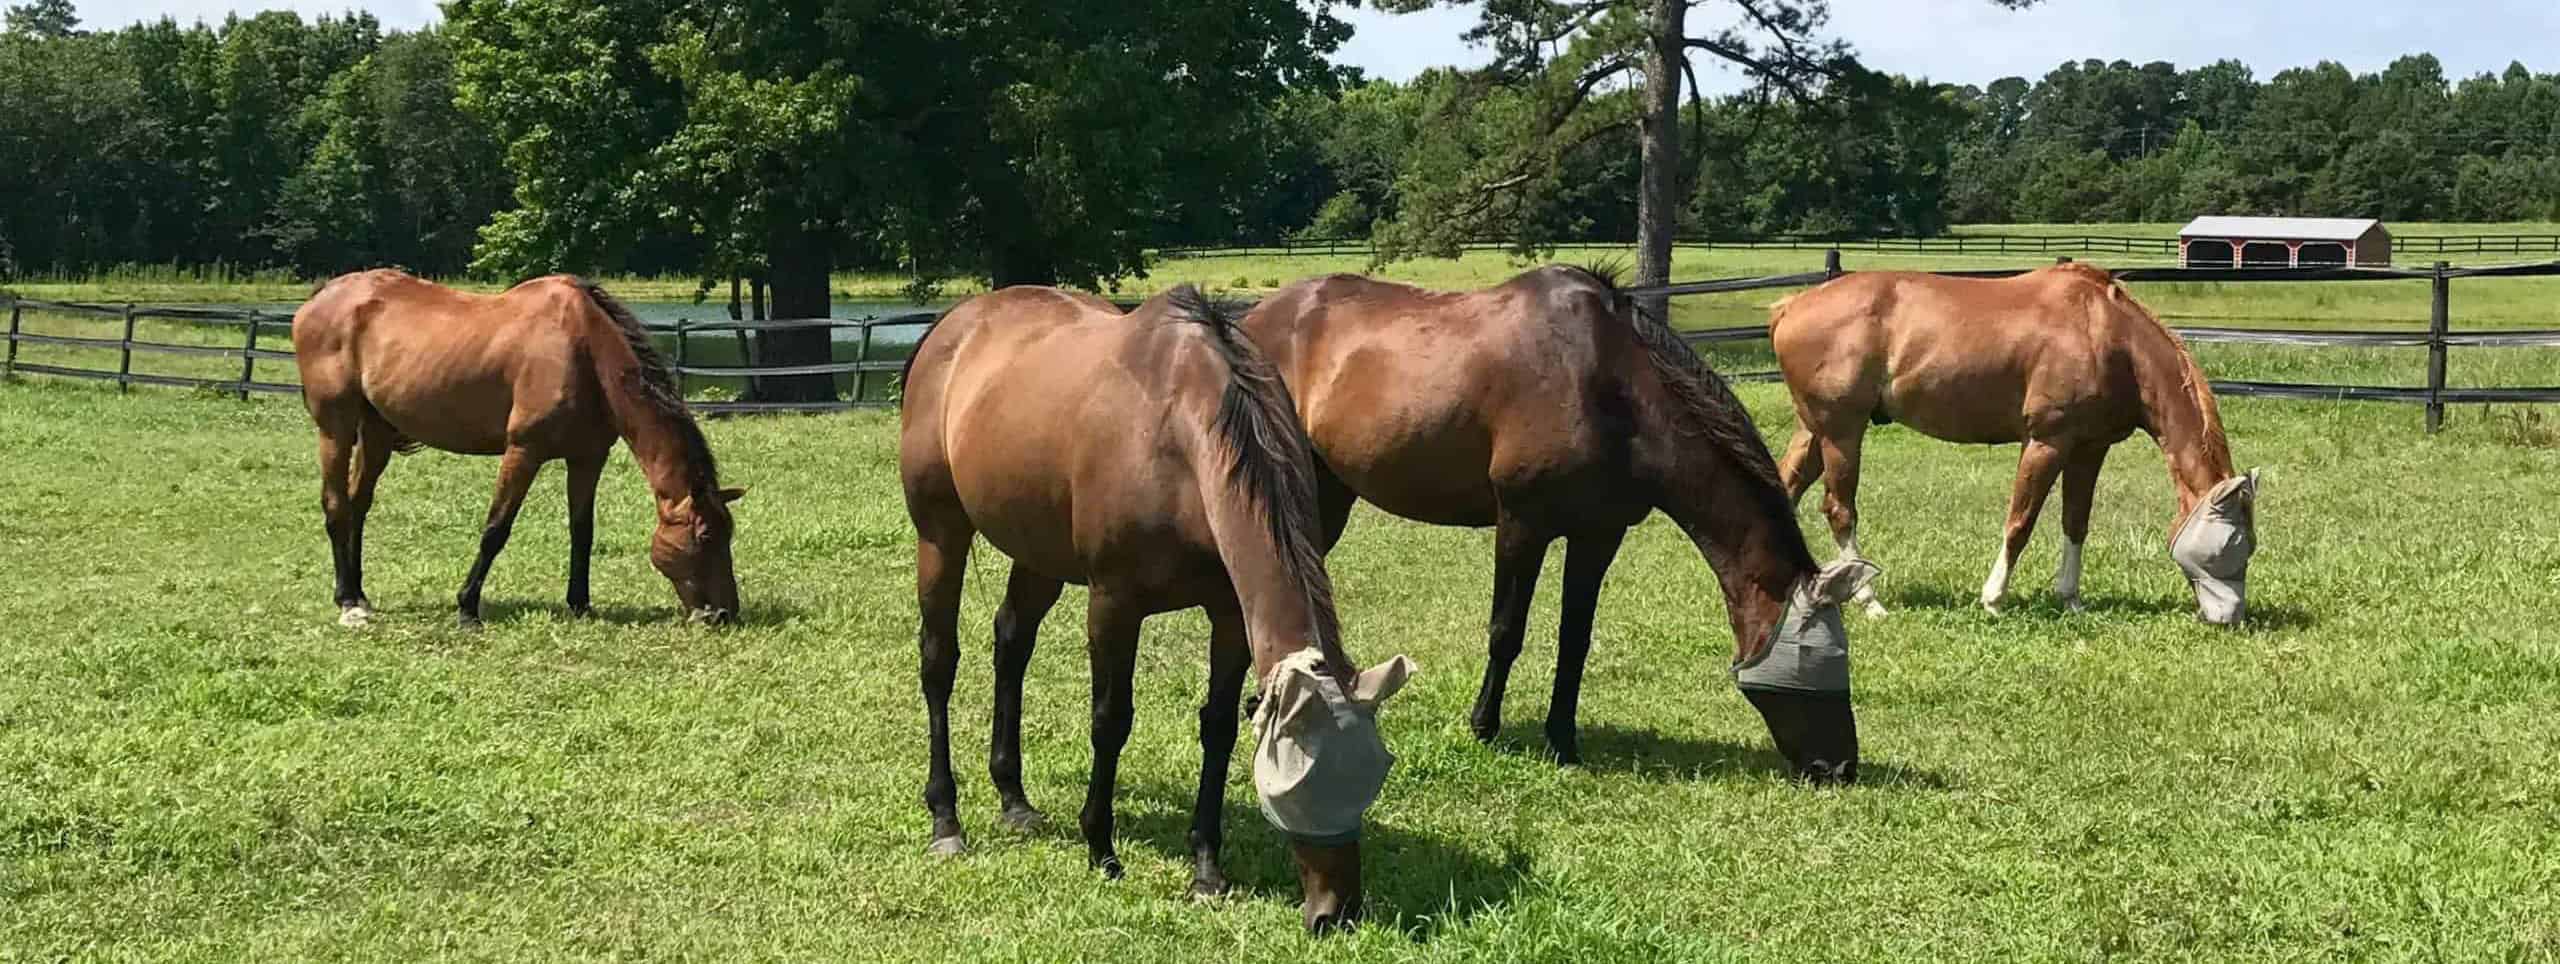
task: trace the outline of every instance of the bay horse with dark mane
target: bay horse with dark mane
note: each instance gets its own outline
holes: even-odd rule
[[[1836,606],[1873,576],[1863,564],[1818,570],[1793,516],[1768,449],[1731,392],[1665,324],[1643,315],[1605,272],[1549,265],[1479,292],[1437,293],[1348,274],[1290,285],[1252,309],[1244,326],[1284,374],[1317,451],[1326,545],[1338,540],[1356,497],[1404,518],[1433,524],[1495,528],[1496,553],[1488,665],[1470,719],[1475,736],[1488,741],[1498,736],[1504,695],[1546,549],[1560,537],[1566,544],[1560,647],[1544,734],[1560,760],[1578,761],[1577,706],[1599,589],[1626,531],[1658,508],[1696,545],[1721,583],[1733,634],[1735,678],[1797,774],[1818,780],[1855,779],[1858,740],[1848,692],[1848,653]]]
[[[2235,624],[2244,618],[2246,568],[2254,546],[2255,473],[2236,473],[2210,384],[2178,337],[2101,268],[2066,262],[2007,279],[1980,279],[1898,272],[1855,272],[1779,303],[1771,313],[1771,340],[1795,404],[1798,426],[1782,464],[1790,499],[1798,499],[1818,479],[1826,485],[1823,509],[1843,557],[1858,558],[1856,502],[1862,440],[1870,424],[1902,423],[1939,440],[1984,444],[2023,443],[2007,521],[1979,601],[1995,612],[2052,485],[2062,483],[2064,540],[2054,592],[2067,609],[2080,610],[2081,559],[2095,486],[2109,448],[2140,430],[2163,450],[2178,498],[2170,551],[2197,596],[2199,618],[2213,624]],[[1862,596],[1873,615],[1885,612],[1871,595]]]
[[[916,349],[905,376],[899,467],[917,544],[921,671],[931,745],[925,794],[935,854],[965,851],[950,760],[948,707],[958,663],[957,620],[972,536],[981,535],[1013,561],[994,632],[995,696],[989,767],[1005,825],[1024,830],[1043,820],[1023,791],[1020,755],[1021,691],[1037,628],[1067,582],[1089,586],[1087,624],[1094,764],[1079,822],[1092,866],[1117,878],[1113,801],[1118,761],[1132,724],[1135,660],[1141,622],[1151,614],[1202,606],[1210,619],[1207,696],[1198,714],[1202,763],[1190,834],[1196,895],[1219,895],[1230,886],[1218,865],[1227,772],[1247,667],[1261,679],[1254,777],[1266,817],[1290,837],[1305,893],[1303,919],[1313,931],[1349,924],[1361,912],[1360,821],[1392,763],[1375,729],[1376,705],[1400,686],[1411,665],[1402,656],[1360,675],[1340,645],[1332,594],[1318,546],[1311,459],[1282,382],[1219,308],[1185,285],[1126,314],[1095,296],[1051,288],[1012,287],[972,299],[949,312]]]
[[[497,488],[479,539],[479,552],[456,599],[460,621],[470,626],[480,619],[482,586],[541,464],[556,459],[567,461],[571,548],[566,605],[573,615],[588,615],[594,496],[603,465],[616,440],[627,441],[656,499],[658,524],[649,549],[651,562],[670,580],[684,613],[722,623],[738,616],[739,600],[731,555],[733,520],[729,507],[744,491],[720,488],[714,457],[641,323],[600,287],[568,275],[533,279],[492,297],[454,291],[393,269],[346,274],[327,283],[296,313],[292,330],[304,399],[318,429],[324,518],[332,548],[341,623],[359,627],[373,615],[362,581],[363,530],[378,481],[395,453],[426,446],[454,453],[501,456]]]

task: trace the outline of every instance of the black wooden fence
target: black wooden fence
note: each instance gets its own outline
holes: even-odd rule
[[[8,314],[7,353],[0,375],[23,373],[117,381],[121,390],[137,384],[189,387],[235,394],[299,392],[299,385],[259,380],[258,362],[290,362],[289,340],[290,318],[276,313],[244,310],[65,303],[0,296]],[[2196,326],[2175,328],[2189,341],[2307,346],[2422,347],[2429,351],[2425,386],[2373,386],[2214,379],[2217,394],[2345,401],[2386,401],[2424,404],[2427,431],[2439,429],[2446,404],[2560,402],[2560,387],[2460,388],[2446,385],[2447,356],[2454,347],[2560,347],[2560,329],[2502,329],[2458,334],[2451,328],[2450,293],[2453,281],[2465,278],[2560,276],[2560,261],[2480,267],[2456,267],[2440,262],[2428,269],[2351,267],[2239,268],[2131,267],[2113,273],[2126,282],[2294,283],[2428,281],[2433,291],[2428,329],[2347,331]],[[711,414],[828,411],[896,403],[893,382],[909,351],[875,346],[880,329],[912,330],[911,346],[939,319],[935,312],[918,312],[858,319],[681,322],[651,330],[671,337],[678,380],[852,375],[847,396],[816,402],[696,400],[692,407]],[[849,359],[814,364],[768,365],[755,362],[753,332],[816,329],[856,331]],[[1842,274],[1840,250],[1829,250],[1823,270],[1787,275],[1705,280],[1630,290],[1633,295],[1680,296],[1813,286]],[[235,326],[242,332],[238,347],[154,342],[136,338],[136,323],[147,318]],[[237,377],[182,376],[134,371],[135,355],[178,355],[238,360]],[[35,333],[22,330],[22,317],[29,311],[120,320],[120,338]],[[120,360],[114,371],[23,361],[21,345],[116,351]],[[1683,336],[1694,345],[1765,340],[1765,324],[1690,331]],[[725,337],[733,342],[739,365],[696,364],[698,342]],[[2030,269],[2008,267],[1935,272],[1959,277],[2007,277]],[[1736,381],[1776,380],[1774,370],[1729,375]]]
[[[2119,254],[2173,259],[2179,256],[2179,240],[2173,237],[2105,235],[1953,234],[1929,237],[1847,237],[1824,235],[1775,235],[1744,237],[1695,236],[1676,240],[1675,247],[1694,250],[1837,250],[1857,252],[1946,255],[2061,255]],[[2396,235],[2392,244],[2396,254],[2497,254],[2560,253],[2560,234]],[[1369,255],[1376,249],[1367,237],[1284,239],[1257,243],[1167,247],[1156,251],[1161,256],[1195,259],[1303,255]],[[1628,250],[1625,242],[1561,242],[1551,246],[1557,251]],[[1461,245],[1466,250],[1507,250],[1516,246],[1507,242],[1487,241]]]

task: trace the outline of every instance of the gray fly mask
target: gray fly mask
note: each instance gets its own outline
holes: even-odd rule
[[[2170,555],[2191,582],[2199,604],[2199,619],[2218,625],[2235,624],[2245,617],[2246,570],[2254,550],[2254,505],[2258,474],[2254,471],[2247,475],[2224,480],[2208,492],[2173,536]]]
[[[1357,841],[1365,810],[1375,801],[1395,760],[1377,731],[1377,705],[1400,689],[1417,666],[1405,656],[1397,656],[1359,675],[1348,693],[1325,668],[1322,653],[1310,647],[1281,660],[1265,677],[1253,723],[1258,744],[1253,757],[1253,776],[1262,811],[1271,825],[1303,843],[1335,847]]]
[[[1851,559],[1834,563],[1795,587],[1786,609],[1772,631],[1770,644],[1755,658],[1735,664],[1732,670],[1737,686],[1741,689],[1807,693],[1846,693],[1851,689],[1848,641],[1838,607],[1874,579],[1882,570],[1865,560]]]

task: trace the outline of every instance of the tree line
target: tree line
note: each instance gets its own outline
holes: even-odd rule
[[[2260,78],[2236,60],[2193,67],[2086,60],[1976,88],[1875,73],[1839,47],[1811,48],[1819,15],[1776,24],[1758,48],[1729,35],[1681,41],[1743,64],[1752,88],[1648,113],[1649,86],[1628,81],[1641,40],[1565,44],[1572,30],[1606,34],[1610,4],[1502,4],[1476,36],[1499,54],[1492,66],[1376,81],[1328,62],[1349,29],[1326,8],[1285,0],[871,1],[833,4],[456,0],[441,28],[389,31],[364,13],[308,20],[282,11],[183,26],[171,19],[83,31],[65,0],[11,6],[0,40],[0,279],[138,265],[283,269],[311,278],[377,264],[497,277],[560,269],[771,279],[778,314],[823,313],[826,272],[841,267],[894,268],[929,284],[945,276],[1099,284],[1141,269],[1151,247],[1317,237],[1374,237],[1387,257],[1446,253],[1465,241],[1622,241],[1638,234],[1648,117],[1676,118],[1677,160],[1662,172],[1679,234],[1737,237],[1782,233],[1928,236],[1957,223],[2171,220],[2212,213],[2368,216],[2402,220],[2560,220],[2560,76],[2511,68],[2457,80],[2424,53],[2362,75],[2330,62]],[[1784,47],[1805,70],[1764,56]]]

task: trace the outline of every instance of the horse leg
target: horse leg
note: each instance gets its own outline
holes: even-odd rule
[[[1021,772],[1021,720],[1024,677],[1033,652],[1038,627],[1061,594],[1063,584],[1016,564],[1011,569],[1004,599],[994,619],[994,713],[989,754],[989,773],[1000,800],[1000,822],[1015,830],[1029,832],[1044,822],[1044,815],[1029,802],[1023,788]]]
[[[2070,612],[2085,611],[2080,590],[2083,547],[2085,543],[2096,483],[2105,460],[2106,447],[2093,445],[2072,454],[2065,463],[2062,476],[2064,541],[2055,584],[2056,595]]]
[[[1856,500],[1861,466],[1860,460],[1865,424],[1857,421],[1844,430],[1819,435],[1815,442],[1825,487],[1823,511],[1833,533],[1841,561],[1863,559],[1856,540],[1857,518]],[[1853,599],[1862,604],[1868,616],[1881,617],[1889,612],[1878,600],[1871,582],[1859,589]]]
[[[1824,465],[1817,437],[1800,421],[1779,464],[1780,475],[1791,503],[1798,503],[1815,482],[1820,480]]]
[[[476,559],[457,598],[459,622],[466,627],[480,624],[482,586],[495,558],[506,544],[518,511],[538,471],[540,460],[523,446],[510,445],[503,455],[495,494],[484,526]]]
[[[1092,769],[1080,823],[1088,848],[1089,865],[1113,880],[1122,876],[1123,869],[1113,845],[1114,821],[1113,801],[1119,758],[1128,737],[1134,715],[1133,689],[1136,648],[1143,613],[1115,601],[1109,592],[1098,589],[1088,596],[1088,657],[1092,676],[1091,721]]]
[[[369,617],[371,606],[363,588],[363,564],[364,530],[379,480],[391,461],[399,442],[398,432],[377,413],[368,411],[360,429],[347,505],[346,590],[351,593],[358,613]]]
[[[953,856],[968,849],[957,814],[957,789],[950,761],[949,704],[958,664],[957,621],[968,558],[974,533],[964,525],[927,527],[919,517],[917,553],[920,677],[929,728],[929,767],[923,799],[931,819],[930,853]]]
[[[1998,612],[1997,604],[2004,594],[2012,567],[2028,541],[2043,504],[2064,464],[2064,452],[2049,442],[2031,438],[2024,445],[2000,550],[1981,592],[1981,603],[1987,611]]]
[[[341,609],[340,624],[351,627],[362,626],[370,619],[370,607],[361,590],[361,576],[350,552],[354,530],[351,513],[352,463],[359,435],[351,420],[329,417],[315,406],[314,416],[319,430],[318,446],[325,531],[331,545],[335,604]]]
[[[592,552],[594,501],[605,458],[599,457],[570,459],[567,463],[567,496],[569,509],[570,563],[566,605],[571,616],[583,618],[593,615],[590,603],[590,565]]]
[[[1214,898],[1227,892],[1231,885],[1218,865],[1222,846],[1226,780],[1237,734],[1239,700],[1251,657],[1241,610],[1231,600],[1210,608],[1212,631],[1207,692],[1199,713],[1198,737],[1203,757],[1189,839],[1194,861],[1193,896]]]
[[[1472,733],[1481,741],[1490,742],[1499,735],[1501,707],[1511,669],[1521,651],[1526,621],[1545,550],[1553,537],[1505,514],[1496,525],[1495,581],[1489,630],[1489,659],[1478,697],[1470,715]]]
[[[1603,578],[1623,540],[1624,529],[1606,529],[1567,538],[1566,544],[1564,582],[1559,629],[1559,651],[1545,731],[1550,746],[1561,764],[1579,764],[1577,725],[1578,700],[1590,646],[1594,615]]]

